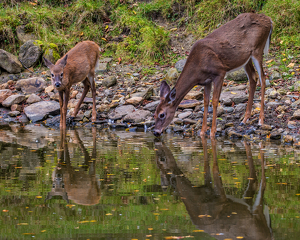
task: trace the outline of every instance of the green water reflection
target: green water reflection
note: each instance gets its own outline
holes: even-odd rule
[[[0,204],[0,217],[1,239],[190,239],[300,239],[299,177],[299,151],[290,146],[278,145],[268,142],[258,144],[224,139],[215,142],[198,138],[185,138],[179,135],[166,135],[160,140],[156,140],[151,133],[119,131],[97,128],[68,130],[65,135],[59,131],[40,126],[30,125],[23,127],[14,125],[0,130]]]

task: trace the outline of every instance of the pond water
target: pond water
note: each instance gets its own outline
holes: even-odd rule
[[[257,143],[226,139],[211,140],[198,138],[186,138],[181,135],[167,134],[158,140],[150,133],[123,131],[95,128],[72,129],[63,134],[58,130],[47,128],[41,125],[28,125],[24,127],[12,125],[0,129],[0,164],[1,168],[0,183],[0,217],[1,239],[190,239],[300,239],[300,187],[299,150],[290,146],[269,142]]]

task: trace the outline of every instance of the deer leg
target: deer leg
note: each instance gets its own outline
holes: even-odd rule
[[[64,124],[63,123],[63,107],[64,97],[64,93],[63,91],[59,91],[59,95],[60,111],[60,129],[63,129]]]
[[[204,163],[204,185],[206,186],[210,186],[211,188],[212,182],[210,168],[209,164],[207,148],[207,139],[205,137],[201,137],[201,139],[203,147],[203,151],[204,157],[203,155]]]
[[[262,62],[262,54],[255,54],[258,56],[252,56],[252,60],[259,75],[259,77],[261,85],[261,107],[259,119],[258,125],[262,125],[264,122],[264,103],[265,85],[266,87],[265,80],[265,75],[263,71]]]
[[[96,120],[96,88],[94,78],[95,77],[94,74],[94,70],[92,70],[89,75],[90,76],[88,76],[91,88],[93,101],[92,119],[92,122],[95,122]]]
[[[67,108],[69,99],[70,89],[65,89],[64,94],[63,109],[63,129],[66,129],[66,122]]]
[[[241,124],[245,124],[251,116],[251,112],[253,103],[254,96],[257,82],[256,81],[256,77],[255,70],[253,66],[252,60],[250,59],[244,68],[248,78],[250,86],[249,97],[245,114],[245,116]]]
[[[204,90],[204,111],[202,127],[200,134],[201,137],[204,137],[206,133],[207,129],[207,117],[209,101],[210,97],[211,87],[212,86],[211,83],[207,83],[209,84],[205,85]]]
[[[214,83],[214,87],[212,103],[213,107],[213,118],[211,130],[210,135],[211,138],[214,138],[216,133],[216,123],[217,113],[217,109],[219,102],[219,100],[222,88],[224,78],[225,74],[220,76],[219,76],[215,79]]]
[[[82,95],[79,101],[76,106],[72,115],[72,118],[75,118],[76,117],[82,103],[86,95],[89,90],[89,84],[87,78],[82,82],[84,85],[84,89],[82,93]]]
[[[249,143],[244,142],[244,144],[246,151],[247,158],[249,169],[249,182],[247,187],[244,193],[243,197],[248,205],[251,206],[252,204],[253,198],[255,193],[257,189],[257,179],[255,171],[251,149]]]
[[[216,144],[216,140],[214,138],[212,139],[211,140],[212,147],[213,163],[213,171],[214,187],[215,193],[220,197],[222,201],[226,201],[227,198],[226,197],[225,191],[223,186],[221,177],[219,172],[217,156]]]

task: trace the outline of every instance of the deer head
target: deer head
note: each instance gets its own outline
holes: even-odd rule
[[[155,115],[154,116],[155,120],[155,124],[154,135],[156,136],[160,136],[161,134],[170,123],[172,120],[174,116],[177,107],[174,102],[176,98],[176,89],[174,88],[171,90],[169,85],[165,82],[167,81],[162,81],[160,88],[160,102],[156,109]]]
[[[62,81],[63,79],[63,72],[64,68],[67,63],[68,54],[65,57],[56,64],[55,65],[49,60],[44,57],[43,57],[45,65],[50,69],[51,74],[51,78],[53,86],[59,90],[63,87]]]

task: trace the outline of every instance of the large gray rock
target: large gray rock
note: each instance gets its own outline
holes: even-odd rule
[[[220,96],[220,103],[221,101],[224,105],[229,106],[234,102],[236,104],[242,103],[247,101],[249,96],[243,91],[234,91],[236,92],[230,91],[223,91]]]
[[[182,72],[183,69],[186,63],[186,59],[181,59],[183,60],[178,60],[180,61],[176,62],[175,67],[176,68],[178,72]]]
[[[145,110],[154,111],[160,102],[160,100],[156,100],[158,101],[154,101],[147,104],[142,108]]]
[[[175,69],[177,68],[170,68],[167,72],[165,76],[165,79],[169,84],[174,83],[176,82],[179,76],[179,74],[177,70]]]
[[[142,98],[147,100],[150,99],[153,94],[153,87],[151,87],[147,88],[145,91],[139,92],[137,92],[131,95],[131,97],[142,97]]]
[[[120,119],[125,116],[135,111],[135,107],[132,105],[124,105],[116,108],[108,114],[109,119],[116,120],[116,119]]]
[[[117,84],[117,78],[114,76],[110,76],[106,78],[102,81],[102,85],[108,88]]]
[[[300,118],[300,109],[299,109],[295,111],[292,117],[292,119],[296,119],[299,120]]]
[[[6,70],[7,72],[12,73],[20,73],[22,70],[22,65],[18,58],[10,53],[9,53],[4,50],[0,49],[0,67]]]
[[[42,101],[42,99],[40,97],[35,94],[31,94],[27,100],[27,103],[30,104],[31,104]]]
[[[20,62],[22,63],[24,67],[29,68],[35,65],[36,65],[40,58],[42,53],[42,50],[40,46],[33,40],[29,40],[20,47],[19,58]]]
[[[27,117],[33,122],[41,121],[45,119],[48,115],[55,115],[59,114],[60,110],[60,106],[58,102],[54,101],[42,101],[33,104],[25,108],[24,111]]]
[[[144,122],[148,116],[149,117],[151,114],[151,112],[146,110],[138,110],[136,111],[126,115],[123,120],[127,122],[132,122],[137,123]]]
[[[39,77],[33,77],[35,78],[21,79],[16,82],[15,87],[17,90],[21,90],[24,93],[29,94],[42,91],[44,90],[46,86],[46,82],[43,78]]]
[[[26,33],[25,28],[27,26],[23,25],[22,26],[18,26],[16,29],[17,36],[21,43],[24,43],[30,40],[34,40],[38,38],[33,34],[31,33]]]
[[[12,95],[5,99],[2,103],[3,106],[6,107],[11,107],[11,105],[20,103],[20,102],[24,101],[26,97],[25,96],[20,94],[15,94],[17,95]]]
[[[108,64],[114,59],[111,58],[102,58],[104,59],[100,59],[99,62],[98,68],[96,69],[96,73],[99,73],[106,72],[108,68]]]
[[[241,69],[235,70],[237,71],[227,73],[226,78],[231,80],[238,81],[247,81],[248,78],[247,77],[246,73],[242,67]]]

